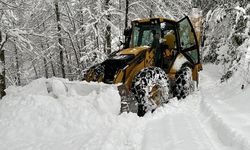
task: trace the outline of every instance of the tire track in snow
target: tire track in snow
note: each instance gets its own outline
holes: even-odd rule
[[[201,104],[201,109],[203,109],[203,115],[206,116],[207,120],[206,123],[210,123],[212,129],[215,134],[223,144],[229,148],[234,148],[241,150],[249,150],[250,148],[249,141],[243,136],[224,121],[222,117],[217,113],[215,111],[212,107],[212,106],[207,103],[203,100]]]
[[[187,98],[184,102],[177,102],[179,106],[171,112],[167,113],[159,118],[150,121],[147,125],[145,131],[145,135],[143,141],[143,145],[142,150],[150,150],[154,149],[161,150],[169,149],[174,150],[190,149],[195,150],[214,150],[216,149],[206,132],[200,123],[200,121],[197,116],[198,114],[196,107],[199,107],[199,97],[195,96],[192,96]],[[189,107],[190,103],[196,103],[191,105]],[[193,97],[196,100],[192,100]],[[163,109],[169,109],[168,107]]]
[[[240,134],[239,125],[237,129],[235,124],[244,125],[244,121],[250,122],[249,117],[243,111],[238,109],[235,105],[230,105],[224,102],[223,97],[228,99],[230,94],[235,85],[229,89],[227,89],[231,91],[226,91],[225,86],[220,85],[220,86],[216,85],[216,80],[212,79],[208,72],[209,72],[209,68],[208,70],[201,74],[203,79],[207,79],[201,82],[201,97],[202,95],[200,107],[201,111],[201,116],[204,121],[203,121],[207,128],[210,128],[210,134],[214,134],[211,136],[216,136],[221,143],[225,149],[250,150],[250,143],[249,139],[245,137],[241,132]]]

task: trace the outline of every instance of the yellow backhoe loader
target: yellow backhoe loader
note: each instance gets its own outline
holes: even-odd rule
[[[200,58],[199,45],[200,33],[195,33],[195,30],[190,20],[187,16],[179,21],[176,21],[164,18],[153,18],[136,20],[132,21],[132,27],[124,31],[125,39],[124,48],[111,54],[107,60],[90,68],[86,73],[85,78],[86,81],[90,81],[103,82],[109,84],[118,84],[119,91],[122,98],[121,107],[121,111],[135,111],[139,116],[143,116],[146,112],[151,111],[151,112],[164,103],[167,103],[171,97],[177,97],[178,99],[182,99],[192,92],[198,84],[199,78],[198,72],[202,69]]]

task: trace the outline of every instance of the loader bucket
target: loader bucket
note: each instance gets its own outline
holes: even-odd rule
[[[129,90],[128,89],[125,85],[126,84],[122,84],[117,87],[120,95],[122,97],[123,96],[127,96],[129,94]]]
[[[117,87],[121,98],[121,106],[120,113],[127,112],[132,112],[137,113],[137,101],[135,99],[133,94],[128,89],[125,85],[126,84],[121,84],[123,85],[120,85]]]

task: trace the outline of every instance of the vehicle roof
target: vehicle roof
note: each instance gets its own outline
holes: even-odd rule
[[[158,20],[161,22],[159,23],[166,22],[176,22],[176,21],[172,19],[168,19],[163,17],[155,17],[151,18],[146,18],[133,20],[132,22],[145,23],[150,22],[154,20]]]

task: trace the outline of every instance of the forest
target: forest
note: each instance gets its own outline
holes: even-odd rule
[[[6,0],[0,0],[0,16],[1,20],[0,25],[1,44],[0,48],[1,52],[1,69],[2,73],[1,82],[3,83],[5,77],[6,85],[24,85],[35,79],[42,77],[48,78],[53,76],[67,78],[71,80],[81,79],[81,71],[87,67],[106,58],[108,54],[119,49],[119,44],[123,39],[123,31],[129,24],[131,20],[138,18],[143,18],[153,16],[164,16],[170,18],[179,18],[185,14],[187,14],[192,5],[187,1],[171,1],[167,2],[155,0],[98,0],[94,1],[82,0],[65,0],[61,1],[57,0]]]

